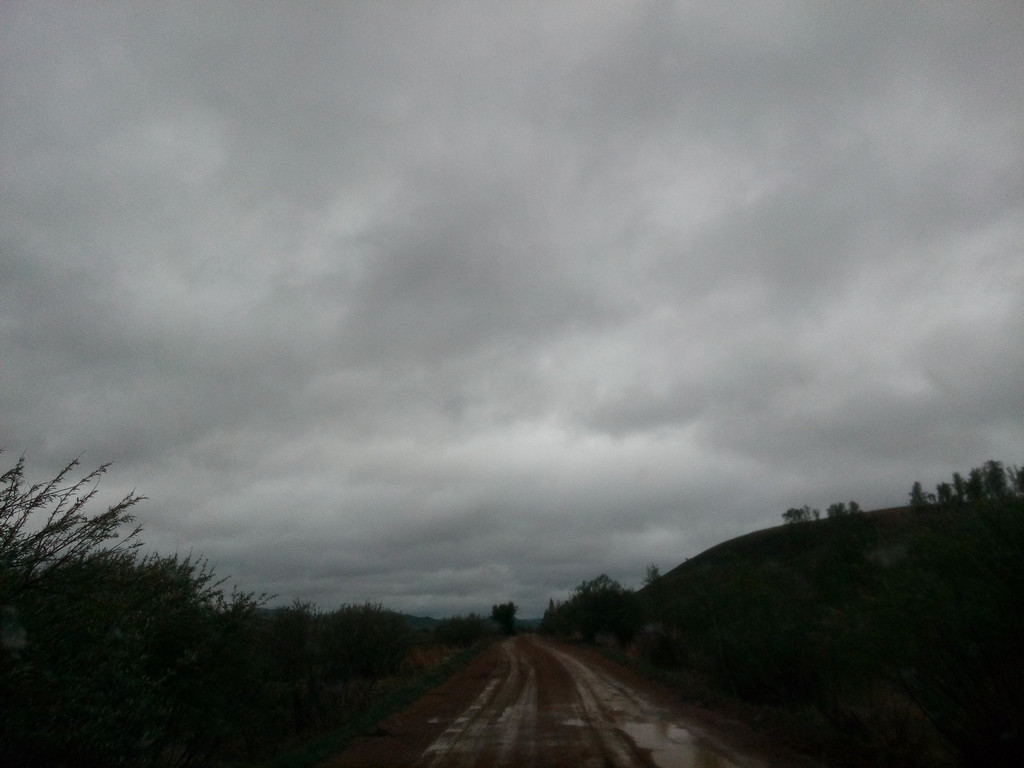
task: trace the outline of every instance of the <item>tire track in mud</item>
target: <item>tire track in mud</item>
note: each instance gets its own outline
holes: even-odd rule
[[[500,661],[489,681],[473,701],[420,756],[417,764],[429,768],[489,768],[493,766],[579,766],[583,768],[630,768],[637,766],[661,768],[755,768],[764,764],[737,755],[688,724],[672,721],[667,712],[615,677],[538,638],[525,636],[503,641]]]
[[[602,765],[611,765],[617,768],[654,765],[651,761],[637,751],[637,747],[616,725],[616,715],[622,713],[622,706],[617,707],[612,700],[621,698],[633,705],[630,709],[637,709],[635,701],[630,701],[623,686],[601,679],[588,667],[566,653],[547,648],[547,652],[566,670],[572,680],[574,688],[574,717],[562,724],[587,728],[591,739],[603,761]]]
[[[524,655],[514,650],[514,638],[502,642],[502,658],[496,673],[474,701],[423,753],[419,764],[432,768],[467,768],[474,765],[509,764],[513,749],[519,744],[531,742],[528,734],[536,729],[536,671]],[[484,752],[497,752],[497,755],[485,755]]]
[[[572,679],[583,708],[583,721],[596,732],[604,747],[604,754],[613,766],[657,766],[661,768],[763,768],[764,762],[740,755],[690,723],[681,721],[622,681],[594,667],[589,666],[571,654],[549,646],[546,650],[565,667]]]
[[[501,732],[501,744],[498,757],[499,766],[508,764],[517,745],[524,746],[528,764],[532,764],[535,757],[535,738],[530,737],[536,734],[538,709],[537,702],[538,696],[536,680],[536,669],[533,664],[527,663],[525,681],[518,697],[512,706],[502,713],[498,722]]]

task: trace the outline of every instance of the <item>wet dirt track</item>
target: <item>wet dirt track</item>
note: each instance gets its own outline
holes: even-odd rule
[[[422,766],[426,768],[488,768],[502,766],[625,768],[632,766],[658,766],[662,768],[767,768],[767,763],[736,751],[679,712],[642,681],[591,654],[533,636],[522,636],[505,641],[447,684],[424,697],[410,709],[385,721],[375,736],[358,739],[343,753],[324,765],[333,768],[365,768],[369,766]]]

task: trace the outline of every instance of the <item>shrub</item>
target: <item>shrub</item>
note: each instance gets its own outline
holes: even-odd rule
[[[440,621],[434,630],[434,636],[437,641],[443,644],[466,648],[495,635],[495,628],[493,622],[472,612],[469,616],[459,617],[453,617]]]
[[[261,601],[238,592],[226,598],[204,561],[137,555],[139,527],[120,532],[134,521],[129,511],[141,498],[131,493],[104,512],[91,516],[85,511],[105,466],[74,483],[66,479],[78,462],[72,462],[47,483],[25,486],[23,459],[0,477],[0,615],[3,619],[0,649],[0,763],[7,765],[185,765],[205,762],[246,716],[251,684],[243,635]]]
[[[587,642],[594,642],[599,635],[610,634],[621,644],[627,644],[640,628],[642,621],[642,611],[640,601],[634,592],[602,573],[594,579],[582,582],[575,588],[566,602],[558,603],[551,601],[542,621],[541,631],[563,636],[577,635]]]

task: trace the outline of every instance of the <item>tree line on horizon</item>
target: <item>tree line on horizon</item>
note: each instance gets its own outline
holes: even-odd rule
[[[925,492],[920,482],[915,480],[909,495],[911,508],[919,509],[934,507],[949,507],[986,501],[997,501],[1017,496],[1024,496],[1024,467],[1006,466],[1000,461],[990,460],[979,467],[972,468],[965,479],[958,471],[952,474],[951,482],[939,482],[934,492]]]
[[[979,467],[971,468],[966,478],[959,472],[953,472],[951,482],[938,482],[934,492],[925,492],[920,481],[914,481],[909,496],[909,507],[916,509],[935,507],[949,507],[976,503],[986,500],[998,500],[1016,496],[1024,496],[1024,467],[1006,466],[1001,461],[989,460]],[[786,523],[799,523],[820,520],[822,516],[819,509],[805,505],[788,509],[782,516]],[[863,513],[857,502],[851,500],[848,504],[841,502],[831,504],[825,512],[828,519]]]

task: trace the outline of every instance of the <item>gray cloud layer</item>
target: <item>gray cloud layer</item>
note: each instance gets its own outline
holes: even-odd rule
[[[528,615],[600,571],[635,585],[650,561],[669,567],[726,537],[777,522],[786,507],[856,498],[864,507],[901,504],[913,478],[931,484],[992,457],[1019,463],[1024,442],[1024,77],[1024,14],[1014,2],[904,8],[886,4],[348,3],[341,5],[4,3],[0,37],[0,350],[0,444],[42,474],[83,451],[86,465],[115,462],[105,485],[112,496],[134,487],[150,498],[139,510],[151,547],[201,551],[244,587],[322,602],[376,599],[398,609],[443,615],[514,598]]]

